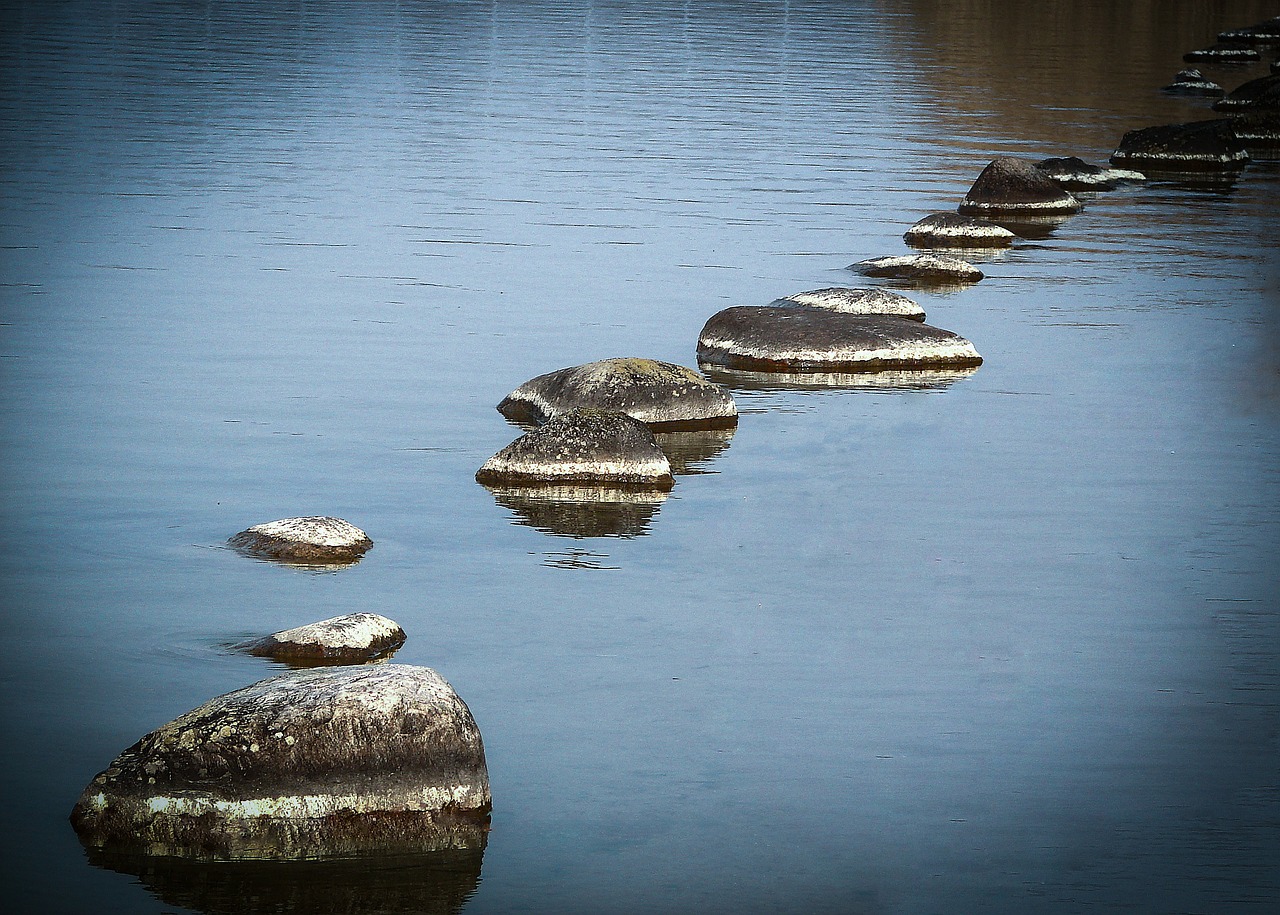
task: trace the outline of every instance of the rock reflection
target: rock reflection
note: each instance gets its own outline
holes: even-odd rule
[[[956,382],[968,378],[977,371],[978,367],[870,372],[862,373],[780,373],[745,371],[702,365],[702,369],[709,379],[738,391],[829,390],[856,390],[878,392],[894,392],[944,390]]]
[[[608,537],[631,538],[646,535],[668,492],[580,485],[579,486],[487,487],[500,505],[512,511],[514,523],[531,527],[548,534],[573,538]]]
[[[736,428],[721,429],[666,432],[654,432],[654,438],[669,460],[674,474],[681,475],[713,473],[705,466],[728,448]]]
[[[359,556],[347,560],[318,562],[313,560],[307,562],[270,557],[254,551],[235,546],[226,547],[241,555],[254,561],[311,573],[330,574],[347,569],[359,563],[363,557]]]
[[[91,865],[134,877],[163,904],[215,915],[257,915],[261,913],[290,913],[324,915],[343,913],[426,913],[432,915],[458,913],[479,885],[484,848],[483,839],[477,847],[444,849],[420,853],[288,861],[205,861],[85,849]]]

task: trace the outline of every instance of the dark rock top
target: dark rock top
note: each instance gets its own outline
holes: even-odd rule
[[[964,247],[989,248],[1010,246],[1015,236],[1013,232],[988,220],[954,213],[936,213],[925,217],[915,223],[903,236],[905,242],[914,247],[937,248]]]
[[[646,425],[623,412],[575,409],[556,416],[541,427],[524,435],[490,458],[476,474],[477,481],[486,485],[527,485],[606,484],[666,490],[674,483],[669,462]]]
[[[1260,54],[1256,49],[1247,45],[1233,42],[1221,42],[1206,48],[1200,49],[1184,54],[1183,59],[1187,63],[1200,62],[1240,62],[1255,61],[1260,59]]]
[[[1219,42],[1237,44],[1260,43],[1280,43],[1280,16],[1251,26],[1222,32],[1217,37]]]
[[[904,295],[880,288],[860,289],[841,287],[829,287],[794,294],[775,301],[775,305],[797,305],[853,314],[892,314],[923,321],[926,313],[916,302]]]
[[[1213,104],[1213,109],[1217,111],[1235,112],[1249,110],[1280,110],[1280,75],[1272,74],[1248,81],[1230,92]]]
[[[358,663],[382,656],[402,646],[407,638],[404,629],[387,617],[371,613],[356,613],[337,617],[278,632],[241,646],[254,655],[295,662],[326,663]]]
[[[229,539],[229,544],[245,553],[261,558],[297,563],[345,563],[357,561],[374,543],[365,532],[341,519],[322,516],[311,516],[286,519],[255,525]]]
[[[1175,94],[1191,95],[1220,96],[1224,94],[1223,88],[1218,84],[1207,79],[1198,69],[1190,68],[1178,72],[1171,84],[1163,87],[1163,91]]]
[[[704,379],[693,370],[674,364],[641,358],[614,358],[563,369],[536,377],[519,386],[498,405],[498,410],[514,422],[539,424],[575,408],[623,411],[656,429],[729,427],[737,423],[736,405],[727,390]]]
[[[982,271],[965,261],[951,256],[932,254],[918,254],[916,255],[890,256],[869,259],[852,264],[847,268],[869,276],[928,281],[977,282],[984,277]]]
[[[1034,166],[1060,186],[1068,190],[1094,191],[1115,189],[1122,181],[1141,181],[1146,177],[1137,171],[1111,168],[1102,168],[1088,163],[1077,157],[1046,158]]]
[[[1126,133],[1110,161],[1115,165],[1146,170],[1207,170],[1236,168],[1248,162],[1249,156],[1240,140],[1235,136],[1229,118],[1139,129]]]
[[[1081,209],[1079,201],[1031,164],[1012,157],[1000,157],[988,164],[980,174],[958,209],[962,215],[1014,214],[1054,215],[1074,213]]]

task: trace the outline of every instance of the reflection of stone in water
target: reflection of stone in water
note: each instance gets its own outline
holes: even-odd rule
[[[430,915],[450,915],[460,911],[479,883],[484,849],[483,837],[477,846],[416,853],[291,861],[203,861],[187,858],[161,857],[86,849],[91,865],[133,876],[162,903],[213,915],[257,915],[261,913],[295,913],[299,915],[337,915],[341,913],[426,913]]]
[[[550,567],[568,569],[586,569],[600,571],[613,571],[620,570],[619,566],[607,565],[608,555],[582,549],[571,549],[564,551],[551,551],[544,553],[543,564]]]
[[[946,369],[901,370],[859,373],[782,373],[743,371],[703,365],[702,370],[711,380],[737,391],[830,390],[860,390],[878,392],[895,392],[944,390],[954,383],[969,377],[977,371],[977,367]]]
[[[674,473],[687,475],[712,472],[702,467],[727,449],[736,430],[732,428],[721,429],[671,432],[655,432],[655,439],[668,458]]]
[[[320,562],[312,561],[306,562],[280,559],[262,555],[253,551],[232,546],[231,549],[243,556],[254,561],[311,573],[324,574],[332,574],[349,568],[359,563],[363,557],[355,557],[349,560]]]
[[[992,217],[992,221],[1012,232],[1020,238],[1034,241],[1045,240],[1051,237],[1058,228],[1072,218],[1073,214],[1049,215],[1038,216],[1019,214],[1016,218],[1008,217]]]
[[[576,538],[599,537],[636,537],[645,535],[667,494],[661,491],[588,486],[489,487],[497,502],[514,513],[513,523],[529,526],[548,534]]]

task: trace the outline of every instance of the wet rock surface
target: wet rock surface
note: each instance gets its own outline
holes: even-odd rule
[[[884,289],[870,288],[829,287],[795,294],[778,300],[772,304],[780,306],[797,305],[851,314],[891,314],[923,321],[925,317],[924,309],[907,296]]]
[[[968,283],[980,281],[984,275],[981,270],[961,259],[944,255],[932,254],[891,256],[869,259],[850,265],[849,269],[868,276],[934,282]]]
[[[903,234],[904,242],[914,247],[937,248],[964,247],[987,248],[1004,247],[1011,244],[1015,236],[1013,232],[985,219],[953,213],[935,213],[921,219]]]
[[[1235,42],[1220,42],[1211,46],[1189,52],[1183,55],[1183,60],[1188,63],[1201,62],[1215,62],[1220,63],[1247,62],[1259,60],[1260,56],[1258,50],[1246,44]]]
[[[122,753],[87,786],[72,811],[71,822],[85,845],[150,854],[212,858],[297,858],[359,853],[377,849],[472,847],[482,842],[491,803],[482,739],[468,708],[439,674],[427,668],[388,664],[368,667],[298,671],[264,680],[214,699],[150,733]]]
[[[1257,24],[1241,28],[1224,31],[1217,36],[1219,42],[1234,44],[1267,44],[1280,43],[1280,17],[1276,17]]]
[[[374,613],[356,613],[337,617],[274,633],[241,646],[251,654],[296,663],[358,663],[383,656],[403,645],[406,639],[405,631],[391,619]]]
[[[763,372],[860,372],[908,368],[973,366],[983,361],[970,342],[951,332],[897,316],[853,315],[808,308],[766,306],[762,307],[736,306],[721,311],[708,320],[698,339],[698,358],[702,365]]]
[[[643,488],[668,489],[674,484],[670,464],[647,425],[624,413],[614,411],[575,409],[556,416],[541,427],[525,434],[489,459],[476,474],[477,481],[488,486],[528,485],[605,484]]]
[[[1212,105],[1213,110],[1224,112],[1240,112],[1257,110],[1280,111],[1280,75],[1272,74],[1248,81],[1227,94]]]
[[[626,413],[656,429],[686,429],[728,427],[737,423],[737,410],[731,395],[724,389],[709,382],[692,369],[669,363],[640,358],[615,358],[563,369],[536,377],[519,386],[498,405],[498,410],[514,422],[538,424],[576,408],[614,410]]]
[[[1173,94],[1201,96],[1222,96],[1225,91],[1223,87],[1205,77],[1199,69],[1189,68],[1178,72],[1171,83],[1163,87],[1163,91]]]
[[[1124,135],[1117,149],[1110,158],[1113,165],[1148,171],[1228,170],[1241,167],[1249,161],[1249,156],[1244,146],[1234,133],[1229,119],[1224,118],[1181,124],[1157,126],[1130,131]]]
[[[1280,147],[1280,111],[1248,111],[1242,114],[1233,116],[1231,120],[1231,128],[1233,133],[1252,155],[1274,158],[1275,150]]]
[[[1030,163],[1011,157],[1000,157],[989,163],[978,176],[958,209],[960,214],[994,216],[1004,215],[1019,216],[1024,214],[1051,215],[1076,213],[1081,207],[1079,201]]]
[[[1110,190],[1127,181],[1141,181],[1146,178],[1142,173],[1128,169],[1106,168],[1093,165],[1077,157],[1059,157],[1046,159],[1036,163],[1035,167],[1060,186],[1067,190],[1090,191]]]
[[[230,538],[229,544],[244,553],[255,557],[293,563],[348,563],[356,561],[374,544],[364,531],[341,519],[324,516],[310,516],[284,519],[252,526]]]

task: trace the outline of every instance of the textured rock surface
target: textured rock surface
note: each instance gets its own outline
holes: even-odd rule
[[[400,647],[406,640],[405,631],[396,623],[387,617],[371,613],[356,613],[337,617],[278,632],[247,644],[243,647],[253,654],[280,660],[341,663],[356,663],[381,656]]]
[[[1230,120],[1226,118],[1182,124],[1165,125],[1135,130],[1126,133],[1110,161],[1117,166],[1142,170],[1169,170],[1229,169],[1242,166],[1250,160],[1242,143],[1233,133]]]
[[[970,215],[1034,214],[1039,215],[1067,214],[1077,212],[1081,207],[1080,202],[1031,164],[1012,157],[1000,157],[989,163],[979,175],[958,209],[961,214]]]
[[[798,305],[851,314],[891,314],[923,321],[926,313],[916,302],[906,296],[884,289],[859,289],[840,287],[831,287],[794,294],[776,301],[774,305]]]
[[[536,377],[519,386],[498,405],[498,410],[513,421],[539,424],[575,408],[622,411],[655,428],[706,428],[731,426],[737,423],[736,405],[728,391],[708,381],[691,369],[669,363],[640,358],[615,358],[563,369]]]
[[[1192,51],[1183,55],[1183,60],[1190,63],[1199,62],[1244,62],[1260,60],[1260,54],[1255,48],[1236,42],[1220,42],[1209,47]]]
[[[754,371],[805,372],[852,372],[891,369],[979,365],[982,360],[970,342],[949,331],[896,316],[852,315],[809,308],[740,306],[728,308],[711,317],[703,328],[698,341],[698,360],[707,365]]]
[[[891,256],[869,259],[850,265],[850,269],[868,276],[930,281],[975,282],[982,279],[984,275],[979,269],[959,258],[933,254]]]
[[[477,481],[485,485],[593,484],[597,483],[669,490],[673,484],[670,463],[645,424],[624,413],[613,411],[576,409],[558,415],[541,427],[522,436],[488,460],[476,474]]]
[[[913,225],[903,236],[907,244],[916,247],[1001,247],[1010,245],[1015,236],[1011,231],[984,219],[952,213],[936,213],[925,217]]]
[[[1242,114],[1233,116],[1231,120],[1231,130],[1247,149],[1260,155],[1272,156],[1275,149],[1280,146],[1280,111],[1256,111],[1250,110]]]
[[[1171,84],[1163,87],[1163,91],[1173,94],[1209,96],[1220,96],[1225,93],[1221,86],[1205,77],[1199,69],[1189,68],[1180,71],[1176,74]]]
[[[365,532],[341,519],[320,516],[283,519],[253,526],[231,537],[229,543],[241,551],[260,557],[289,562],[308,563],[352,562],[360,558],[374,543]]]
[[[119,846],[147,853],[232,858],[292,858],[400,847],[424,848],[474,845],[481,841],[491,803],[482,739],[468,708],[437,672],[421,667],[378,665],[369,667],[300,671],[265,680],[213,699],[147,735],[123,753],[88,785],[72,811],[72,823],[86,846]]]
[[[1104,168],[1090,164],[1077,157],[1047,158],[1034,166],[1063,189],[1091,191],[1113,189],[1124,181],[1141,181],[1146,178],[1142,173],[1126,169]]]
[[[1230,92],[1213,104],[1213,110],[1227,112],[1239,112],[1257,110],[1280,111],[1280,75],[1272,74],[1248,81]]]

